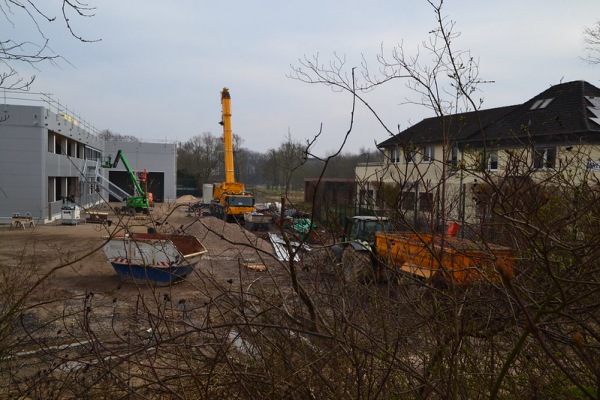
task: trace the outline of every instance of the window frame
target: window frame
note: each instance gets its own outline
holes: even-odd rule
[[[423,146],[423,154],[422,161],[425,163],[433,163],[435,159],[435,146],[433,145],[425,145],[427,146]]]
[[[546,146],[534,148],[533,154],[532,165],[533,170],[548,170],[556,168],[557,154],[557,147],[553,146]]]
[[[418,203],[419,201],[419,211],[422,212],[433,212],[434,206],[434,198],[433,193],[429,192],[419,192]]]
[[[403,151],[406,164],[417,164],[417,159],[418,153],[417,149],[413,148],[409,149],[408,148]]]
[[[401,201],[400,208],[405,211],[413,211],[415,208],[417,203],[416,194],[414,191],[403,191],[402,193],[402,197]]]
[[[486,167],[487,171],[493,172],[498,171],[499,159],[498,152],[496,151],[492,151],[488,153],[487,158]],[[494,166],[495,163],[495,168]]]
[[[447,160],[447,164],[451,166],[456,167],[458,166],[458,148],[457,146],[453,146],[450,148],[449,155],[449,159]]]
[[[400,150],[397,148],[392,148],[390,152],[390,162],[393,164],[398,164],[400,161]]]

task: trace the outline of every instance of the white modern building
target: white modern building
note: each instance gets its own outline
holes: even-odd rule
[[[120,201],[113,194],[125,192],[134,195],[123,161],[114,168],[102,168],[103,157],[111,155],[114,159],[118,150],[122,150],[132,170],[146,170],[148,174],[148,188],[157,202],[173,200],[176,196],[176,147],[175,143],[106,142],[100,138],[95,128],[52,101],[47,100],[36,105],[0,104],[0,217],[10,217],[17,213],[21,215],[31,215],[37,223],[46,223],[60,218],[64,202],[67,197],[83,209],[108,201]],[[115,189],[116,184],[121,190]]]

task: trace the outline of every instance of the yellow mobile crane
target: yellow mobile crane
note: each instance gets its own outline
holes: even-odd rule
[[[243,220],[245,213],[254,211],[254,199],[251,193],[246,192],[244,183],[235,181],[234,164],[233,137],[231,126],[231,99],[228,88],[224,88],[221,93],[222,113],[222,119],[221,124],[223,128],[224,154],[225,181],[214,185],[213,190],[213,197],[210,208],[212,214],[221,218],[227,221],[239,220]]]

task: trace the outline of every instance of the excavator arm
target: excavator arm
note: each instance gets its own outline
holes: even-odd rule
[[[134,187],[134,195],[124,199],[126,205],[118,211],[133,215],[137,212],[149,213],[148,207],[152,205],[153,201],[152,194],[146,191],[140,183],[140,179],[145,182],[146,178],[146,172],[144,169],[143,178],[138,179],[135,172],[131,168],[125,156],[121,150],[119,149],[113,162],[109,155],[103,163],[101,167],[108,168],[116,168],[121,160],[128,174],[130,180]]]
[[[146,193],[141,186],[134,172],[131,168],[124,155],[121,150],[118,150],[117,154],[111,168],[116,168],[121,159],[126,169],[130,179],[134,185],[137,195],[145,195]]]

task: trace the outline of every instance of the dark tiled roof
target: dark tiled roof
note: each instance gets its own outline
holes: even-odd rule
[[[600,140],[600,125],[591,120],[595,115],[587,108],[594,106],[587,97],[600,97],[600,89],[584,81],[574,81],[553,86],[524,103],[485,129],[483,134],[475,132],[467,140],[481,143],[490,141],[507,142],[527,142],[578,141],[591,142]],[[546,106],[542,106],[544,101],[549,101]]]
[[[574,81],[553,86],[522,104],[478,111],[425,119],[411,127],[379,144],[378,148],[382,148],[410,143],[414,144],[441,142],[445,136],[464,144],[481,145],[485,143],[501,143],[568,141],[600,142],[600,118],[595,122],[590,118],[600,117],[600,89],[584,81]],[[598,108],[597,117],[589,108]],[[598,102],[595,106],[592,102],[595,97]],[[551,100],[544,105],[544,100]]]
[[[446,137],[455,140],[459,140],[467,138],[482,127],[484,127],[516,108],[518,106],[507,106],[497,108],[443,116],[444,117],[434,117],[425,119],[400,133],[377,145],[381,148],[411,143],[433,143],[442,141]]]

